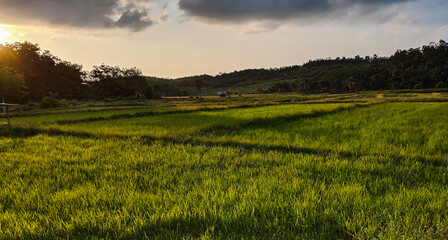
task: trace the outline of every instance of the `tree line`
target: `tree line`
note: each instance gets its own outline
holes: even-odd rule
[[[391,89],[414,89],[437,88],[446,88],[448,83],[448,45],[445,41],[441,40],[437,43],[431,43],[420,48],[412,48],[408,50],[398,50],[389,58],[376,56],[370,57],[369,56],[363,57],[357,56],[354,58],[342,58],[310,61],[302,66],[299,70],[297,80],[291,84],[291,88],[300,91],[321,91],[325,92],[338,91],[380,90]]]
[[[356,92],[363,90],[408,89],[446,88],[448,84],[448,45],[443,39],[437,43],[431,43],[420,48],[413,48],[406,50],[397,50],[391,57],[380,57],[376,55],[362,57],[360,56],[311,60],[305,64],[279,68],[263,69],[251,69],[219,74],[215,76],[207,75],[201,75],[176,79],[176,85],[183,87],[195,87],[197,81],[201,81],[206,88],[230,88],[234,86],[251,85],[263,83],[273,83],[270,87],[257,89],[259,93],[296,92]]]
[[[420,48],[413,48],[406,50],[397,50],[394,55],[387,57],[370,56],[349,58],[323,59],[312,60],[302,65],[268,69],[250,69],[228,73],[222,73],[215,76],[203,75],[181,78],[173,80],[145,77],[138,68],[121,68],[103,64],[96,66],[90,71],[84,71],[81,65],[62,60],[47,51],[41,50],[39,46],[28,42],[0,45],[0,101],[19,102],[40,101],[46,97],[50,96],[68,99],[99,99],[123,97],[128,98],[158,98],[165,94],[172,95],[184,95],[192,94],[178,89],[183,88],[201,89],[205,87],[220,88],[230,88],[235,85],[252,85],[262,83],[274,83],[271,87],[257,90],[262,93],[285,92],[357,92],[361,90],[404,89],[439,88],[446,88],[448,84],[448,45],[443,39],[436,43],[431,43]]]
[[[1,97],[9,101],[25,101],[40,100],[51,92],[56,92],[61,96],[71,98],[79,97],[83,81],[82,78],[84,74],[81,65],[71,63],[60,59],[54,56],[48,51],[41,51],[37,45],[25,42],[12,44],[0,45],[0,70],[3,75],[10,76],[7,78],[0,78],[0,89]],[[8,89],[14,89],[14,94],[8,94]]]
[[[65,61],[53,55],[48,51],[41,50],[39,46],[28,42],[0,45],[0,100],[15,102],[40,101],[46,97],[51,96],[55,96],[66,99],[97,99],[121,97],[157,98],[157,94],[161,94],[161,90],[154,86],[150,85],[139,69],[135,68],[123,68],[110,66],[103,64],[96,66],[90,71],[83,71],[82,66],[78,64]]]

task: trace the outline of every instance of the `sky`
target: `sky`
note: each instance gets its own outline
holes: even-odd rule
[[[311,59],[362,56],[390,56],[398,49],[415,48],[441,39],[448,40],[448,0],[442,0],[94,0],[0,0],[0,43],[8,43],[28,41],[37,44],[62,59],[83,65],[85,70],[101,64],[124,67],[138,67],[145,75],[170,78],[204,74],[216,74],[254,68],[271,68],[303,64]]]

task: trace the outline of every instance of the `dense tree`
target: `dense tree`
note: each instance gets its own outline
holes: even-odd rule
[[[99,99],[107,97],[116,97],[120,96],[129,97],[145,97],[159,98],[165,91],[174,95],[179,93],[178,89],[168,84],[163,84],[164,88],[157,86],[148,84],[149,80],[143,76],[141,71],[136,68],[124,68],[108,66],[104,64],[99,66],[95,66],[91,72],[84,72],[81,65],[64,61],[53,55],[48,51],[42,51],[38,45],[27,42],[19,43],[0,45],[0,67],[5,68],[12,69],[23,77],[27,92],[21,92],[25,93],[24,100],[28,101],[32,100],[39,101],[52,93],[57,94],[58,98],[70,98],[85,99],[94,98]]]
[[[136,68],[132,68],[126,69],[127,68],[114,67],[103,64],[99,66],[94,66],[93,70],[90,73],[90,80],[89,84],[95,88],[99,90],[99,95],[106,97],[116,97],[120,96],[127,97],[133,96],[134,97],[138,97],[154,95],[155,94],[149,94],[148,90],[154,93],[154,91],[148,89],[149,87],[145,78],[140,70]]]
[[[81,95],[82,78],[83,74],[81,65],[71,63],[60,59],[54,56],[48,51],[42,51],[38,45],[27,42],[19,43],[0,45],[0,66],[11,68],[24,76],[28,92],[26,96],[26,100],[39,100],[46,96],[51,92],[57,92],[60,97],[69,98],[75,98]]]
[[[196,88],[199,94],[202,95],[202,91],[205,85],[205,82],[204,81],[200,79],[196,79],[195,82]]]
[[[10,102],[20,102],[27,94],[24,76],[15,72],[11,69],[0,67],[0,100]]]

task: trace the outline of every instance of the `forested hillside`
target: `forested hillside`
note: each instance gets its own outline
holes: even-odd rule
[[[238,88],[270,83],[269,87],[261,88],[252,88],[252,90],[265,93],[299,91],[297,92],[335,92],[367,90],[400,89],[446,88],[448,83],[448,44],[441,39],[438,43],[431,43],[420,48],[412,48],[408,50],[397,50],[395,54],[390,57],[366,56],[367,57],[356,56],[352,58],[321,59],[311,60],[301,66],[294,66],[270,69],[254,69],[222,74],[215,76],[204,75],[182,78],[174,80],[176,85],[181,88],[188,88],[193,89],[197,81],[203,81],[205,88],[217,89]]]
[[[357,92],[363,90],[404,89],[446,88],[448,84],[448,45],[443,39],[436,43],[431,43],[420,48],[413,48],[406,50],[397,50],[395,54],[389,57],[367,56],[363,57],[357,56],[350,58],[322,59],[312,60],[302,65],[268,69],[250,69],[228,73],[223,73],[215,76],[205,75],[192,76],[175,79],[167,79],[151,77],[144,77],[138,68],[123,68],[105,65],[94,66],[92,72],[84,71],[81,65],[62,60],[47,51],[41,50],[39,46],[28,42],[0,45],[0,100],[18,102],[39,101],[48,96],[59,98],[74,99],[152,98],[159,98],[163,96],[196,95],[200,94],[213,95],[217,92],[229,90],[233,92],[252,93],[301,92]]]

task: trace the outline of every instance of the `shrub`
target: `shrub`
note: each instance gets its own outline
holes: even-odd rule
[[[437,89],[443,88],[447,88],[448,87],[446,83],[445,85],[445,83],[441,81],[442,82],[438,82],[435,86],[435,88],[439,88]]]
[[[49,96],[44,97],[41,102],[41,108],[46,109],[51,108],[60,107],[61,105],[60,101],[57,99],[58,95],[56,92],[56,94],[50,93]]]
[[[269,91],[266,89],[258,88],[256,92],[256,93],[261,94],[266,93]]]
[[[65,107],[65,108],[69,107],[69,101],[66,99],[61,99],[59,102],[61,107]]]
[[[75,99],[74,99],[70,101],[69,100],[70,105],[75,106],[80,104],[80,101]]]
[[[414,89],[423,89],[424,88],[422,84],[420,83],[416,84],[415,84],[413,88]]]
[[[34,102],[30,101],[32,102],[29,102],[25,105],[20,106],[20,107],[23,111],[27,111],[39,108],[40,107],[40,103]]]
[[[292,90],[291,85],[288,83],[275,83],[275,84],[267,89],[268,92],[271,93],[282,93],[291,92]]]

